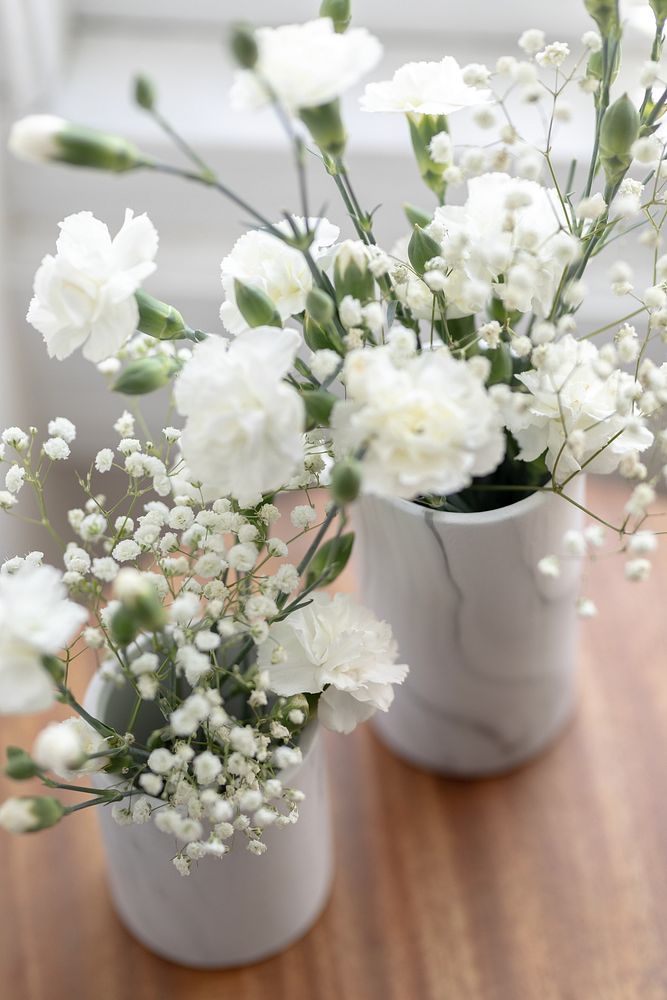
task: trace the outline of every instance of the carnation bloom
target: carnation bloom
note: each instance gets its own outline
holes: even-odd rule
[[[222,283],[226,298],[219,313],[227,330],[235,335],[248,328],[248,324],[237,307],[234,289],[234,280],[257,287],[270,298],[283,321],[305,310],[306,298],[312,287],[312,276],[303,253],[265,231],[252,229],[237,240],[229,255],[224,258],[221,265]],[[321,263],[337,240],[340,230],[325,219],[308,219],[308,230],[315,233],[310,251],[315,260]],[[287,220],[275,224],[275,228],[287,235],[292,235],[292,230]],[[305,232],[304,218],[295,217],[294,221],[300,230]]]
[[[294,330],[258,326],[241,334],[232,342],[212,337],[197,346],[176,382],[175,396],[179,412],[188,418],[180,442],[191,477],[218,491],[220,495],[232,495],[242,503],[254,501],[258,494],[280,488],[289,480],[303,459],[304,406],[299,394],[283,380],[293,363],[301,339]]]
[[[275,28],[259,28],[255,34],[259,53],[255,69],[237,71],[231,94],[232,105],[239,111],[254,110],[271,102],[271,93],[263,86],[262,81],[266,82],[272,92],[291,113],[297,113],[300,109],[317,107],[333,101],[352,86],[378,63],[382,50],[380,42],[364,28],[354,28],[340,34],[336,33],[330,18],[322,18],[302,24],[285,25]]]
[[[459,110],[488,102],[492,92],[467,85],[464,81],[462,69],[454,57],[446,56],[439,62],[410,62],[399,68],[390,81],[377,82],[368,84],[360,102],[363,112],[396,112],[435,115],[447,115]]]
[[[281,696],[323,692],[318,703],[318,717],[327,728],[346,733],[379,710],[388,711],[394,696],[392,685],[403,681],[408,673],[408,665],[396,663],[397,649],[389,624],[377,620],[370,611],[356,604],[348,595],[338,594],[333,599],[317,592],[308,605],[293,613],[286,619],[271,626],[268,640],[259,648],[258,665],[269,672],[271,689]],[[271,657],[277,645],[283,648],[285,655],[280,663],[274,664]]]
[[[543,315],[548,315],[563,269],[577,253],[576,241],[562,230],[565,222],[555,191],[533,181],[511,177],[504,173],[488,173],[472,179],[468,182],[468,198],[464,206],[442,206],[437,209],[428,232],[441,243],[443,257],[450,267],[446,295],[448,303],[459,310],[458,314],[469,314],[480,309],[480,293],[491,291],[511,309],[527,312],[534,308]],[[496,283],[501,274],[506,280]]]
[[[614,472],[625,454],[646,450],[653,442],[653,434],[639,422],[631,404],[636,381],[626,372],[615,370],[606,378],[596,372],[597,349],[588,341],[578,341],[568,334],[559,341],[546,346],[542,366],[516,376],[527,389],[530,396],[521,395],[511,401],[506,418],[507,425],[521,448],[519,458],[530,462],[546,452],[546,465],[552,473],[557,459],[557,481],[561,482],[585,464],[588,472],[604,474]]]
[[[370,350],[355,350],[347,356],[343,373],[349,399],[336,403],[333,413],[334,438],[339,451],[364,451],[362,488],[364,492],[406,498],[432,493],[443,495],[455,494],[470,484],[473,478],[491,473],[503,459],[505,443],[498,412],[480,377],[470,364],[453,358],[446,348],[424,352],[397,366],[389,347]]]
[[[87,211],[69,216],[61,223],[56,255],[45,256],[35,276],[34,295],[26,318],[43,336],[50,356],[62,360],[82,346],[85,358],[93,362],[101,362],[115,353],[135,331],[139,316],[134,294],[141,284],[155,269],[154,258],[157,252],[158,238],[156,230],[145,214],[137,217],[128,209],[121,229],[112,240],[107,226]]]
[[[42,663],[42,657],[56,654],[71,641],[88,616],[86,610],[68,599],[61,575],[54,567],[38,566],[23,569],[12,575],[0,575],[0,714],[11,714],[44,710],[53,702],[55,693],[52,679]]]

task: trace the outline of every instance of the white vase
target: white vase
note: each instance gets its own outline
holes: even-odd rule
[[[297,824],[279,829],[267,829],[263,838],[269,847],[262,857],[247,852],[241,835],[222,859],[205,858],[195,864],[189,877],[181,876],[170,861],[183,845],[172,836],[159,831],[152,821],[142,825],[120,826],[112,819],[111,807],[103,806],[99,810],[111,895],[121,921],[140,942],[159,955],[182,965],[204,968],[221,968],[249,964],[280,952],[305,934],[317,919],[329,898],[333,874],[333,858],[330,805],[325,762],[325,747],[316,722],[304,732],[302,764],[280,775],[285,784],[305,792]],[[118,689],[101,680],[99,674],[94,677],[86,695],[85,709],[97,718],[123,726],[135,697],[127,687]],[[113,783],[110,775],[94,774],[93,783],[102,789]]]
[[[388,713],[378,713],[373,720],[378,734],[393,750],[414,764],[454,776],[473,777],[503,772],[533,757],[553,739],[570,717],[574,703],[578,629],[576,605],[580,569],[576,560],[563,560],[559,578],[549,577],[537,571],[538,560],[549,554],[562,552],[563,534],[569,529],[580,527],[581,512],[567,501],[548,492],[538,492],[501,509],[469,514],[437,512],[411,502],[367,496],[358,501],[356,514],[360,560],[360,599],[392,625],[402,661],[410,664],[410,673]],[[572,482],[571,498],[581,503],[584,487],[582,475]]]

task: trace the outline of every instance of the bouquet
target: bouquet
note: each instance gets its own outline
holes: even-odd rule
[[[293,151],[299,206],[276,220],[226,184],[166,118],[150,80],[137,78],[135,100],[174,141],[187,166],[157,161],[126,140],[43,114],[15,123],[9,143],[16,156],[116,172],[143,171],[185,179],[233,202],[254,224],[222,259],[222,332],[194,330],[174,305],[156,300],[142,286],[155,268],[158,236],[148,217],[128,212],[117,235],[86,211],[63,220],[55,252],[38,269],[28,319],[59,361],[80,349],[117,392],[133,398],[164,388],[172,395],[174,424],[152,433],[135,410],[122,413],[89,470],[79,476],[83,506],[67,512],[73,540],[60,539],[47,516],[45,484],[52,462],[67,461],[76,427],[59,416],[44,435],[12,426],[1,435],[5,478],[0,504],[10,515],[37,519],[63,547],[63,568],[43,566],[40,552],[5,562],[0,579],[0,712],[40,711],[57,698],[76,712],[71,719],[45,727],[31,752],[11,748],[6,771],[17,780],[37,776],[49,789],[76,788],[86,798],[68,808],[50,796],[13,798],[0,807],[0,825],[14,831],[42,830],[82,807],[111,803],[119,823],[154,822],[184,843],[174,862],[184,875],[204,855],[223,856],[236,836],[259,855],[264,828],[294,822],[300,796],[280,776],[299,761],[302,735],[314,719],[343,733],[391,704],[394,686],[406,677],[388,626],[346,597],[320,594],[344,568],[354,544],[347,511],[361,493],[370,493],[464,514],[510,504],[536,491],[550,491],[589,514],[590,524],[540,560],[540,571],[558,576],[561,560],[619,550],[628,580],[646,579],[658,534],[647,527],[666,458],[667,365],[652,360],[648,350],[667,341],[667,256],[660,252],[667,200],[662,117],[667,101],[667,77],[661,61],[667,2],[650,0],[656,31],[638,82],[642,96],[616,92],[623,28],[616,0],[584,0],[592,21],[578,52],[532,28],[492,67],[455,61],[407,63],[389,80],[367,84],[360,106],[368,114],[402,114],[431,207],[404,206],[407,233],[395,247],[378,246],[373,217],[351,180],[340,97],[376,66],[382,47],[364,28],[350,27],[350,0],[323,0],[318,20],[270,29],[238,25],[229,42],[238,67],[230,99],[240,114],[271,106]],[[136,706],[123,728],[89,716],[69,687],[77,657],[93,649],[108,685],[130,685]],[[590,158],[559,177],[553,151],[573,87],[589,94],[592,128]],[[605,253],[611,294],[620,298],[619,321],[592,330],[578,321],[590,264]],[[568,487],[583,472],[625,476],[628,500],[613,521],[583,506]],[[341,200],[341,226],[311,212],[307,173],[316,168],[326,171]],[[634,288],[632,266],[620,256],[626,234],[637,231],[651,261],[651,287]],[[482,148],[456,146],[456,118],[469,114],[490,139]],[[535,108],[536,136],[522,134],[515,108]],[[113,777],[101,792],[76,782],[94,769]],[[118,497],[101,492],[111,469],[125,477]],[[288,530],[276,530],[287,498],[297,491]],[[289,546],[305,537],[307,550],[296,563],[289,561]],[[159,714],[159,725],[140,726],[147,703]],[[323,514],[310,493],[321,486],[328,492]],[[582,615],[596,612],[591,600],[581,600]]]

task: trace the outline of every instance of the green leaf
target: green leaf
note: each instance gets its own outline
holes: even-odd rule
[[[307,420],[307,429],[312,429],[318,426],[328,426],[332,410],[336,400],[335,396],[323,389],[307,389],[302,391],[301,395],[306,408]]]
[[[322,587],[330,585],[343,571],[352,552],[355,534],[351,532],[339,536],[328,541],[320,548],[312,560],[308,568],[305,582],[307,588],[315,586]]]

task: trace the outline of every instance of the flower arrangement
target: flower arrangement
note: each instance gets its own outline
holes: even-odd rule
[[[234,834],[243,834],[252,852],[263,853],[262,830],[294,821],[300,796],[280,776],[300,760],[300,741],[311,718],[343,733],[389,704],[405,674],[388,626],[346,597],[317,594],[343,570],[353,545],[346,509],[363,492],[402,498],[438,510],[468,513],[509,504],[541,489],[587,511],[593,524],[563,539],[563,552],[545,553],[539,569],[557,576],[560,558],[581,558],[613,539],[630,581],[646,578],[658,534],[645,528],[667,453],[667,431],[659,427],[667,397],[667,366],[648,357],[650,344],[667,340],[667,257],[660,254],[667,179],[660,125],[667,98],[662,52],[667,2],[651,0],[656,36],[641,75],[641,100],[615,92],[623,29],[616,0],[584,0],[595,26],[585,33],[578,54],[534,28],[522,33],[517,54],[461,68],[454,58],[404,65],[387,81],[369,83],[360,102],[363,112],[404,114],[419,173],[435,202],[429,211],[406,205],[410,233],[394,247],[382,249],[350,178],[340,96],[374,68],[382,50],[376,38],[350,24],[349,0],[324,0],[318,20],[271,29],[236,28],[230,45],[239,66],[230,99],[240,113],[272,106],[293,149],[300,209],[274,222],[224,183],[165,118],[150,80],[137,78],[135,99],[175,141],[189,166],[158,162],[127,141],[46,115],[16,122],[9,144],[18,157],[120,172],[142,170],[185,178],[231,200],[255,221],[222,260],[224,336],[193,329],[174,306],[154,299],[141,286],[155,268],[158,239],[151,221],[129,211],[116,237],[87,211],[64,219],[56,247],[38,269],[28,320],[42,335],[50,355],[62,360],[80,348],[119,392],[133,397],[168,387],[183,425],[137,436],[135,417],[126,411],[80,483],[86,500],[68,515],[75,540],[63,543],[65,573],[41,564],[39,552],[5,562],[0,579],[0,712],[40,711],[58,697],[78,714],[41,732],[32,753],[11,749],[7,771],[15,779],[37,776],[50,788],[74,787],[91,797],[67,809],[49,796],[11,799],[0,808],[0,825],[15,831],[43,829],[79,808],[111,802],[120,823],[153,820],[184,843],[174,862],[184,874],[199,857],[224,855]],[[16,517],[31,490],[42,522],[53,532],[46,512],[45,482],[51,463],[67,460],[76,428],[57,417],[43,442],[36,430],[5,429],[0,457],[7,467],[0,505]],[[85,648],[95,650],[108,683],[131,685],[137,705],[123,732],[85,713],[68,684],[76,659]],[[574,87],[590,95],[594,125],[589,162],[558,177],[552,147]],[[590,263],[604,252],[611,255],[610,292],[627,301],[618,322],[591,331],[577,321]],[[567,488],[582,472],[619,473],[629,481],[627,502],[615,523],[580,505]],[[306,152],[314,153],[336,187],[353,234],[310,212]],[[639,230],[653,264],[650,288],[635,290],[631,265],[616,255],[626,233]],[[457,148],[452,117],[469,113],[494,136],[484,148]],[[307,496],[291,510],[292,538],[278,538],[279,495],[298,490]],[[515,103],[537,106],[541,134],[534,142],[522,134],[513,111]],[[72,783],[75,775],[102,769],[114,779],[99,795]],[[101,496],[99,480],[113,469],[127,477],[120,499]],[[161,725],[141,735],[135,725],[145,702],[161,712]],[[306,537],[307,549],[297,564],[288,561],[288,546]],[[330,496],[321,516],[309,492],[323,485]]]

